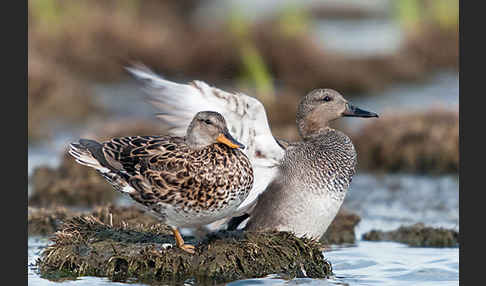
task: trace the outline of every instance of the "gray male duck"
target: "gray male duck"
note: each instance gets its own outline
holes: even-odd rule
[[[357,154],[350,138],[342,132],[328,127],[329,122],[339,118],[348,116],[359,117],[377,117],[377,114],[360,109],[351,105],[336,91],[329,89],[318,89],[312,91],[303,98],[298,108],[297,119],[297,125],[302,141],[287,145],[285,154],[280,164],[278,174],[263,193],[258,198],[245,229],[250,230],[268,230],[291,231],[297,235],[317,239],[323,235],[341,207],[355,171],[357,160]]]
[[[228,229],[235,229],[244,219],[246,223],[245,229],[253,231],[268,230],[289,231],[300,237],[304,236],[315,239],[321,238],[333,220],[342,204],[356,169],[357,157],[355,149],[349,137],[343,133],[329,127],[329,122],[344,116],[363,117],[379,117],[376,113],[366,111],[353,106],[336,91],[329,89],[319,89],[311,91],[301,101],[298,107],[296,124],[303,141],[290,143],[274,138],[270,129],[263,104],[255,98],[241,93],[231,93],[211,86],[201,81],[193,81],[188,84],[181,84],[165,80],[142,65],[126,68],[136,78],[144,82],[144,89],[150,102],[162,112],[158,115],[170,128],[170,134],[181,135],[189,124],[193,115],[202,110],[212,110],[220,113],[225,117],[230,131],[238,141],[247,146],[244,152],[252,164],[254,175],[254,183],[249,195],[233,214],[235,218],[228,222]]]

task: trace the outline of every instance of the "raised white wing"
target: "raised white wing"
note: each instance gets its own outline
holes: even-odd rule
[[[200,111],[216,111],[224,116],[231,134],[247,147],[243,150],[251,162],[254,170],[254,186],[247,198],[239,207],[235,215],[242,214],[255,203],[260,193],[262,193],[277,174],[280,161],[284,155],[284,150],[278,145],[271,132],[263,104],[255,98],[249,96],[242,93],[230,93],[211,86],[201,81],[193,81],[188,84],[181,84],[169,81],[162,78],[143,65],[137,65],[126,69],[134,76],[145,83],[143,90],[149,95],[149,102],[162,112],[156,115],[167,124],[172,135],[184,136],[187,128],[195,114]]]

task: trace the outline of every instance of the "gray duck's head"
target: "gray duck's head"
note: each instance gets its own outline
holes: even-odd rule
[[[315,89],[308,93],[301,101],[299,105],[296,118],[299,132],[302,138],[306,138],[318,133],[328,127],[329,122],[330,122],[341,117],[362,117],[366,118],[373,117],[378,117],[378,114],[363,110],[350,104],[341,94],[334,90],[330,89]]]
[[[185,139],[187,144],[194,148],[202,148],[215,143],[221,143],[233,148],[245,148],[245,146],[232,137],[228,130],[224,117],[217,112],[209,111],[201,111],[196,114],[188,127]]]

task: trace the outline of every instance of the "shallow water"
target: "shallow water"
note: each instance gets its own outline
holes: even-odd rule
[[[243,17],[249,21],[256,21],[271,17],[284,10],[290,8],[304,8],[306,9],[316,7],[324,8],[325,7],[340,7],[359,8],[365,11],[386,13],[391,3],[391,0],[369,0],[365,1],[359,0],[347,0],[345,4],[340,0],[309,0],[305,1],[295,0],[269,0],[265,1],[255,0],[209,0],[198,8],[195,13],[194,18],[202,25],[216,25],[232,16],[232,12],[238,12]]]
[[[358,173],[353,179],[350,189],[343,205],[344,209],[352,210],[363,218],[355,230],[357,237],[373,229],[388,231],[395,229],[403,225],[410,225],[420,221],[430,226],[459,230],[459,181],[457,175],[435,176],[413,175],[406,174],[378,175]]]
[[[312,28],[314,36],[317,40],[327,50],[337,51],[341,54],[352,56],[383,55],[396,53],[402,43],[403,37],[403,33],[398,23],[390,19],[377,19],[337,20],[338,19],[326,20],[322,19],[315,22]]]
[[[458,285],[459,273],[458,275],[459,261],[458,248],[415,248],[392,242],[372,242],[360,241],[356,247],[338,248],[332,251],[326,253],[326,257],[332,262],[336,277],[333,281],[347,283],[351,285]]]

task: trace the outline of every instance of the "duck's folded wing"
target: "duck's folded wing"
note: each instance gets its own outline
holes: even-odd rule
[[[183,136],[189,124],[196,113],[205,110],[219,112],[224,116],[231,134],[240,142],[246,146],[244,151],[251,162],[254,169],[254,186],[247,199],[240,205],[239,212],[243,212],[255,202],[259,194],[264,191],[267,186],[277,174],[280,161],[284,155],[284,150],[278,145],[271,132],[263,104],[255,98],[249,96],[242,93],[232,93],[213,87],[201,81],[194,81],[187,84],[180,84],[163,79],[143,65],[137,65],[126,69],[138,79],[144,82],[143,90],[147,93],[149,102],[161,112],[157,116],[167,124],[172,135]]]
[[[130,175],[135,175],[136,165],[140,165],[140,160],[144,160],[149,157],[159,154],[163,149],[162,145],[166,146],[172,144],[168,139],[168,137],[158,136],[131,136],[127,137],[116,137],[102,143],[102,150],[105,158],[111,167],[123,171]]]

